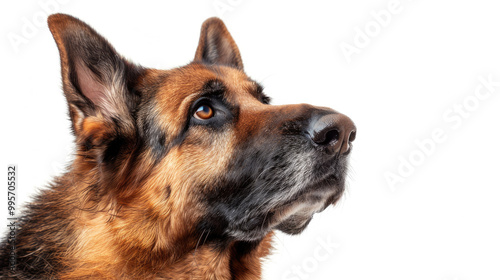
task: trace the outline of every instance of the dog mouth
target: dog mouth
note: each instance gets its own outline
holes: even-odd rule
[[[345,188],[344,183],[344,179],[335,174],[330,174],[322,178],[308,184],[300,191],[287,200],[281,203],[272,210],[275,211],[279,211],[290,207],[297,203],[314,204],[321,202],[328,202],[328,204],[334,204],[341,196]]]
[[[314,214],[321,212],[326,209],[329,205],[334,205],[342,197],[345,187],[344,178],[340,178],[334,174],[333,174],[320,181],[310,185],[287,201],[275,208],[271,211],[274,222],[273,227],[288,234],[298,234],[304,230],[311,220]]]
[[[329,175],[310,183],[300,191],[287,199],[279,202],[273,207],[267,210],[264,210],[258,214],[247,220],[237,229],[233,229],[233,236],[241,240],[245,240],[249,241],[261,239],[270,231],[276,229],[288,234],[294,235],[302,232],[308,225],[315,214],[321,212],[326,209],[329,205],[333,205],[341,198],[345,188],[344,177],[337,174],[329,174]]]

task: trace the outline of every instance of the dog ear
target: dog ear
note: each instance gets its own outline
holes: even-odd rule
[[[239,50],[233,39],[223,22],[218,18],[214,17],[206,20],[202,25],[200,37],[194,61],[202,62],[210,64],[219,64],[229,66],[243,71],[243,65]]]
[[[138,93],[133,90],[133,86],[139,75],[141,68],[123,59],[108,42],[88,25],[72,16],[61,14],[53,14],[48,19],[48,25],[58,47],[60,53],[63,88],[68,104],[74,132],[78,136],[83,129],[84,121],[88,118],[110,126],[118,122],[126,126],[133,122],[131,114],[139,99]]]

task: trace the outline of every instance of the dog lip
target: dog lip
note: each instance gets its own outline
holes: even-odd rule
[[[344,190],[344,184],[326,184],[324,187],[318,187],[308,188],[291,199],[274,208],[270,213],[272,221],[268,223],[271,227],[271,228],[280,230],[288,234],[298,234],[304,230],[311,220],[314,214],[321,212],[326,209],[329,205],[334,204],[341,198]]]
[[[289,199],[280,204],[276,207],[273,208],[272,212],[274,212],[282,210],[297,203],[306,203],[309,201],[324,201],[328,200],[328,198],[333,196],[332,205],[342,196],[344,189],[344,179],[336,174],[330,174],[309,184],[296,194]]]
[[[330,173],[317,180],[312,181],[299,192],[288,199],[279,203],[275,206],[267,211],[260,212],[259,217],[256,221],[248,220],[244,223],[230,230],[230,235],[240,240],[252,241],[260,239],[272,229],[276,229],[284,231],[282,227],[287,224],[285,232],[291,234],[295,234],[301,232],[307,225],[314,214],[322,211],[330,205],[339,200],[343,193],[344,189],[344,180],[337,174]],[[252,226],[247,226],[256,224],[260,225],[256,227]]]

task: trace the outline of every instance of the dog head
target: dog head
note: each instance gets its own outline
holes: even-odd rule
[[[149,69],[134,64],[121,57],[107,41],[86,24],[70,16],[58,14],[49,17],[49,26],[60,51],[63,85],[78,149],[77,157],[72,167],[85,179],[84,209],[104,209],[115,218],[109,221],[115,231],[138,246],[154,243],[156,247],[184,236],[195,236],[194,242],[199,242],[199,237],[205,234],[204,240],[233,240],[252,241],[259,240],[274,229],[293,234],[300,233],[308,224],[314,214],[321,211],[338,200],[344,189],[347,161],[356,132],[354,124],[348,117],[328,108],[304,104],[294,105],[272,106],[260,85],[245,74],[238,48],[221,20],[213,17],[204,22],[194,60],[186,66],[170,70]],[[120,222],[130,217],[135,217],[136,224]]]

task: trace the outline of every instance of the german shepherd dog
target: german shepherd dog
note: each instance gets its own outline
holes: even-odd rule
[[[43,190],[25,210],[19,222],[14,253],[8,239],[3,240],[0,267],[4,278],[17,279],[261,279],[261,259],[270,253],[273,231],[278,230],[290,234],[298,234],[304,230],[314,215],[337,201],[343,193],[348,159],[356,133],[355,125],[348,117],[326,107],[315,107],[307,104],[276,106],[269,105],[270,99],[263,92],[263,87],[245,74],[238,48],[220,18],[210,18],[204,22],[194,60],[186,66],[170,70],[149,69],[132,63],[120,56],[108,42],[84,22],[62,13],[49,16],[48,23],[60,53],[63,87],[76,144],[76,156],[65,174],[55,179],[49,188]],[[11,255],[15,255],[15,266],[11,266]]]

